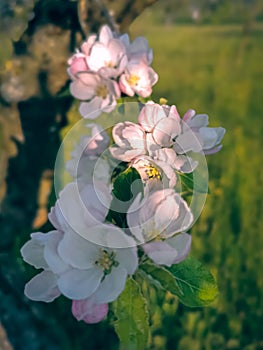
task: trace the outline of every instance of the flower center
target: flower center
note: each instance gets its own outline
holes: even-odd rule
[[[104,99],[106,98],[108,94],[108,90],[106,85],[99,85],[96,89],[96,95],[103,98]]]
[[[147,165],[145,168],[145,172],[149,179],[156,179],[161,180],[161,175],[159,171],[155,167],[151,165]]]
[[[116,254],[113,252],[109,252],[103,249],[101,249],[101,256],[95,263],[95,264],[103,269],[105,275],[108,275],[111,271],[113,267],[117,267],[119,264],[119,263],[116,259],[115,261]]]
[[[131,163],[131,166],[137,170],[138,171],[142,181],[145,185],[148,181],[158,181],[158,182],[162,180],[162,176],[161,173],[158,168],[147,160],[143,159],[136,160],[136,161]]]
[[[147,242],[152,241],[150,242],[162,241],[162,238],[160,234],[160,231],[158,230],[154,227],[150,229],[148,227],[145,231],[144,229],[144,237],[146,238]]]
[[[140,79],[140,77],[135,75],[130,75],[130,76],[127,80],[128,84],[132,86],[135,86],[138,82]]]
[[[109,68],[114,68],[114,66],[113,62],[109,61],[107,62],[105,62],[105,66]]]

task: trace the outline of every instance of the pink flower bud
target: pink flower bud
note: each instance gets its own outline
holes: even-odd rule
[[[84,71],[88,71],[89,69],[89,68],[86,61],[85,57],[80,56],[79,57],[77,53],[76,55],[72,57],[69,61],[70,66],[69,69],[69,74],[74,77],[75,77],[77,73]]]
[[[97,323],[103,320],[106,316],[108,312],[108,304],[97,304],[93,303],[92,298],[87,298],[89,299],[79,300],[73,300],[72,305],[72,313],[75,318],[79,321],[82,320],[87,323],[92,324]]]

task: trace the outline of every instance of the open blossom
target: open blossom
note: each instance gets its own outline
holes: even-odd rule
[[[141,155],[146,154],[146,147],[145,134],[142,128],[137,124],[127,121],[128,122],[119,123],[114,126],[112,133],[115,142],[117,147],[114,146],[110,148],[111,154],[116,158],[128,162],[136,157]]]
[[[153,53],[152,49],[149,48],[147,39],[143,37],[140,36],[135,38],[133,42],[131,44],[129,37],[130,36],[126,33],[119,37],[119,39],[125,46],[129,62],[130,61],[144,61],[149,66],[152,62],[153,58]]]
[[[178,142],[181,146],[182,125],[182,121],[179,115],[175,106],[160,105],[149,101],[144,107],[141,111],[138,117],[138,121],[144,130],[152,135],[152,139],[155,143],[161,147],[167,148],[173,148]],[[186,143],[195,144],[196,149],[200,149],[200,144],[198,140],[193,133],[187,135]],[[185,153],[190,150],[188,145],[179,153]]]
[[[194,132],[196,136],[199,140],[202,146],[202,150],[203,150],[205,154],[213,154],[219,151],[223,147],[220,144],[225,133],[225,129],[221,127],[212,128],[208,126],[209,122],[208,119],[208,115],[204,114],[195,114],[195,110],[190,110],[185,113],[183,120],[188,127]]]
[[[25,261],[37,268],[41,268],[44,270],[28,282],[25,287],[25,295],[32,300],[50,302],[61,294],[73,300],[73,313],[77,319],[82,319],[87,322],[97,322],[105,316],[107,312],[106,304],[116,299],[124,288],[127,277],[133,274],[137,268],[138,264],[137,250],[133,238],[128,236],[118,227],[111,224],[103,223],[108,209],[104,207],[103,198],[98,198],[93,186],[88,185],[78,194],[77,184],[73,183],[66,185],[49,216],[51,222],[58,229],[45,234],[40,232],[31,234],[31,239],[21,248],[21,253]]]
[[[118,84],[113,80],[104,78],[97,74],[92,72],[80,72],[72,82],[70,86],[70,90],[72,95],[77,98],[85,102],[81,102],[79,110],[81,115],[85,118],[94,119],[104,111],[108,112],[112,111],[115,107],[116,103],[116,99],[120,97],[120,92]]]
[[[90,54],[87,60],[89,66],[92,71],[96,72],[100,71],[100,74],[106,77],[117,78],[123,71],[127,63],[126,49],[122,42],[113,36],[112,32],[108,26],[103,26],[101,29],[98,41],[93,44]]]
[[[187,204],[175,190],[168,188],[155,191],[145,196],[141,201],[141,195],[139,194],[130,207],[127,213],[127,221],[130,230],[139,243],[144,243],[156,238],[163,238],[165,239],[171,237],[177,233],[184,231],[189,228],[193,221],[193,216]]]
[[[25,295],[32,300],[50,302],[61,294],[73,300],[83,300],[91,297],[92,305],[102,305],[111,302],[117,298],[124,288],[127,277],[135,272],[138,262],[136,247],[113,249],[108,247],[111,242],[113,235],[116,244],[130,246],[134,245],[132,238],[124,234],[121,229],[112,225],[102,225],[98,227],[86,229],[101,235],[102,242],[107,243],[107,246],[97,245],[81,237],[73,231],[68,230],[64,232],[54,231],[47,234],[39,233],[33,233],[30,240],[21,248],[21,253],[25,261],[37,268],[45,269],[28,282],[25,287]]]
[[[119,80],[120,88],[123,93],[129,96],[133,96],[136,94],[140,96],[145,98],[151,95],[152,91],[152,86],[155,85],[158,80],[158,76],[156,72],[150,67],[153,57],[152,50],[148,48],[148,43],[146,39],[142,37],[138,37],[131,43],[127,34],[122,35],[118,38],[125,45],[128,59],[125,69]]]
[[[128,63],[123,74],[120,76],[120,80],[119,82],[121,91],[129,96],[133,96],[136,94],[145,98],[151,95],[152,91],[152,86],[155,85],[158,80],[158,76],[154,70],[150,67],[143,61],[138,62],[133,60]]]
[[[225,129],[221,127],[215,128],[208,127],[208,115],[195,115],[195,111],[189,110],[182,119],[180,117],[175,106],[161,106],[152,102],[148,102],[140,113],[138,119],[139,123],[146,132],[151,132],[153,140],[162,147],[172,147],[177,154],[183,154],[192,151],[197,153],[202,152],[206,154],[215,153],[221,149],[220,143],[225,133]]]
[[[175,107],[168,108],[152,103],[147,103],[138,116],[139,124],[135,124],[130,122],[124,122],[116,124],[111,132],[116,145],[110,148],[111,156],[126,162],[131,162],[132,166],[137,167],[138,161],[140,161],[139,170],[143,161],[148,162],[152,167],[160,170],[160,177],[163,181],[163,177],[168,178],[168,187],[174,187],[176,183],[176,171],[188,173],[193,171],[197,165],[197,162],[193,160],[190,156],[176,153],[174,147],[175,140],[180,136],[181,130],[181,120]],[[198,140],[195,141],[199,144]],[[144,170],[147,172],[147,168]]]
[[[158,76],[150,66],[153,56],[146,39],[142,37],[138,37],[131,44],[127,33],[120,36],[116,33],[112,32],[108,25],[103,25],[98,36],[94,35],[90,35],[87,40],[82,44],[80,49],[68,59],[68,73],[72,81],[70,88],[71,93],[74,97],[83,101],[80,106],[80,114],[85,118],[94,119],[103,111],[109,113],[116,107],[116,99],[120,98],[121,92],[131,97],[136,94],[143,97],[149,97],[152,91],[152,86],[158,81]]]
[[[158,264],[170,265],[173,263],[183,260],[189,251],[191,243],[191,236],[182,232],[189,228],[193,221],[193,216],[187,204],[180,195],[176,193],[173,189],[156,190],[141,199],[139,194],[130,207],[127,214],[127,221],[130,231],[136,239],[142,246],[146,254],[154,261]]]

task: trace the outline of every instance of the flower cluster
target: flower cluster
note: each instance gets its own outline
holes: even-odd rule
[[[149,101],[142,110],[139,115],[137,124],[125,121],[114,126],[112,133],[116,146],[111,147],[111,152],[114,157],[120,160],[132,162],[133,166],[139,170],[147,163],[154,168],[159,170],[158,174],[164,178],[168,178],[168,187],[174,187],[176,183],[176,170],[185,173],[193,172],[197,164],[189,154],[193,152],[215,153],[221,149],[220,143],[225,133],[225,129],[221,127],[215,128],[208,127],[208,115],[196,115],[194,110],[189,110],[182,119],[180,117],[175,106],[160,105]]]
[[[116,300],[124,289],[128,279],[136,279],[136,273],[140,268],[141,263],[149,262],[155,266],[168,268],[183,261],[188,255],[191,245],[191,236],[188,231],[195,220],[189,200],[183,191],[180,183],[181,177],[193,173],[199,164],[194,155],[214,154],[221,149],[221,141],[226,130],[220,127],[214,128],[208,127],[208,116],[190,110],[181,118],[175,106],[161,105],[150,101],[145,104],[137,104],[140,108],[135,122],[128,120],[116,124],[106,131],[98,124],[92,123],[84,125],[85,130],[90,130],[89,136],[82,135],[66,165],[66,169],[73,179],[60,192],[57,200],[49,214],[49,219],[55,229],[48,233],[36,232],[31,234],[31,238],[20,250],[25,261],[41,271],[26,284],[25,293],[28,298],[37,301],[51,302],[61,294],[72,300],[72,312],[76,319],[91,323],[96,323],[104,319],[108,312],[108,304]],[[108,26],[103,26],[98,37],[92,34],[78,52],[70,58],[68,71],[72,80],[71,87],[71,94],[83,101],[80,106],[80,113],[85,118],[95,118],[103,111],[112,111],[121,92],[129,96],[137,95],[145,97],[150,95],[152,86],[157,80],[157,76],[150,66],[152,59],[152,52],[144,38],[137,38],[131,44],[128,35],[117,36],[112,33]],[[192,186],[188,189],[194,192]]]
[[[95,119],[102,111],[110,112],[115,108],[116,102],[122,95],[131,96],[137,95],[145,98],[150,96],[152,91],[152,86],[158,81],[158,76],[150,66],[153,57],[151,48],[150,50],[146,39],[142,37],[137,37],[131,44],[128,34],[120,35],[114,34],[106,24],[101,28],[98,39],[96,35],[90,35],[87,40],[81,47],[68,61],[69,66],[68,73],[72,81],[70,88],[71,94],[81,101],[79,112],[85,118]]]

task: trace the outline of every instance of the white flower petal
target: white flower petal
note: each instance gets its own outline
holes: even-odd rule
[[[64,220],[63,224],[64,230],[70,229],[81,235],[85,234],[88,228],[100,223],[104,220],[107,214],[111,200],[110,189],[103,183],[96,182],[96,184],[86,184],[83,188],[79,187],[77,183],[68,183],[60,193],[59,198],[56,205],[60,210],[63,215]]]
[[[134,247],[136,244],[133,238],[124,233],[120,228],[114,225],[110,224],[100,224],[95,226],[84,234],[82,235],[88,242],[92,242],[98,246],[105,247],[112,249],[119,248],[123,248]]]
[[[58,248],[58,252],[61,258],[67,263],[76,268],[83,269],[87,269],[92,268],[95,264],[96,259],[98,255],[98,247],[83,238],[79,235],[71,231],[67,231],[59,244]]]
[[[74,97],[79,99],[82,100],[89,100],[93,97],[95,96],[95,86],[86,86],[81,79],[77,77],[74,81],[71,82],[70,87],[70,92]],[[90,73],[86,73],[84,74],[88,74]]]
[[[166,241],[166,242],[176,250],[178,254],[177,255],[173,262],[174,263],[178,263],[185,259],[186,257],[189,253],[191,247],[191,243],[192,239],[191,235],[190,235],[186,233],[182,233],[170,238]]]
[[[55,275],[51,272],[49,271],[44,271],[32,278],[25,286],[25,294],[28,298],[32,300],[37,301],[51,302],[60,295],[60,291],[57,287],[57,283]]]
[[[93,47],[91,51],[90,57],[88,59],[88,64],[91,70],[95,71],[96,73],[101,67],[105,67],[107,63],[110,59],[110,56],[107,47],[102,44],[97,42]]]
[[[132,150],[125,148],[114,147],[110,147],[109,149],[112,156],[113,157],[117,159],[125,162],[129,162],[139,156],[143,154],[141,150],[139,149],[132,149]]]
[[[176,258],[178,253],[176,249],[175,249],[165,242],[158,241],[160,242],[152,242],[144,244],[143,247],[144,252],[153,260],[156,264],[161,265],[171,266]]]
[[[181,134],[176,138],[176,142],[174,146],[175,151],[180,154],[185,153],[191,151],[195,152],[199,152],[202,150],[203,144],[202,146],[202,141],[198,136],[198,135],[194,133],[191,129],[188,129],[188,130]]]
[[[62,294],[71,299],[79,300],[87,298],[93,294],[97,289],[100,284],[101,280],[103,276],[103,272],[102,269],[97,268],[94,268],[87,270],[71,269],[63,274],[59,277],[57,283],[60,290]]]
[[[137,248],[133,247],[129,248],[124,248],[116,249],[115,251],[116,255],[116,259],[121,265],[124,269],[126,269],[128,274],[130,275],[134,274],[138,266],[138,259],[137,252]]]
[[[58,218],[58,215],[62,215],[60,211],[54,205],[50,210],[49,215],[48,213],[48,218],[51,223],[56,229],[60,230],[62,229],[61,222],[61,218],[63,222],[64,221],[62,217]]]
[[[208,126],[209,123],[208,118],[209,120],[208,115],[204,114],[201,114],[193,115],[192,110],[188,111],[191,113],[192,117],[187,119],[187,117],[185,118],[184,116],[184,120],[186,119],[187,124],[192,128],[197,128],[204,127]]]
[[[89,102],[83,102],[80,104],[79,111],[82,116],[86,119],[94,119],[98,117],[102,112],[101,107],[102,102],[102,98],[97,96],[96,96]]]
[[[25,243],[21,249],[21,254],[24,260],[24,261],[38,269],[41,268],[45,269],[49,267],[48,266],[45,260],[44,255],[44,244],[35,239],[32,239]]]
[[[142,109],[138,117],[138,123],[142,126],[145,131],[150,132],[152,131],[156,123],[160,120],[167,117],[166,116],[164,109],[159,105],[150,101],[146,103],[146,104]]]
[[[102,282],[99,287],[96,291],[94,295],[94,299],[97,304],[102,304],[111,302],[115,300],[120,294],[123,290],[124,289],[127,276],[127,271],[120,266],[119,267],[113,268],[110,274],[106,275],[105,279]]]
[[[46,244],[44,250],[44,257],[49,267],[54,273],[58,274],[63,272],[68,269],[68,265],[64,262],[58,254],[58,245],[61,240],[64,236],[62,232],[57,231],[53,231],[52,235]]]
[[[181,127],[179,122],[176,119],[172,118],[163,118],[156,124],[153,130],[153,137],[154,139],[157,143],[158,144],[163,147],[169,147],[174,143],[173,139],[178,136],[181,131]]]
[[[105,45],[109,45],[108,44],[111,39],[113,39],[113,34],[109,26],[107,25],[103,25],[101,28],[99,36],[99,42],[100,42]]]
[[[220,143],[225,133],[225,129],[221,127],[216,128],[202,127],[199,129],[199,133],[203,141],[203,149],[205,150],[213,148],[215,146]]]
[[[134,91],[128,82],[129,76],[125,73],[121,75],[119,81],[121,91],[125,94],[132,97],[135,93]]]
[[[174,195],[168,195],[156,208],[156,210],[154,218],[155,226],[158,232],[161,236],[167,237],[167,235],[173,234],[173,233],[178,230],[178,228],[176,224],[178,218],[180,214],[179,209],[179,201],[181,197],[178,195],[172,194]],[[171,227],[173,227],[172,230],[176,230],[174,231],[170,231]]]

